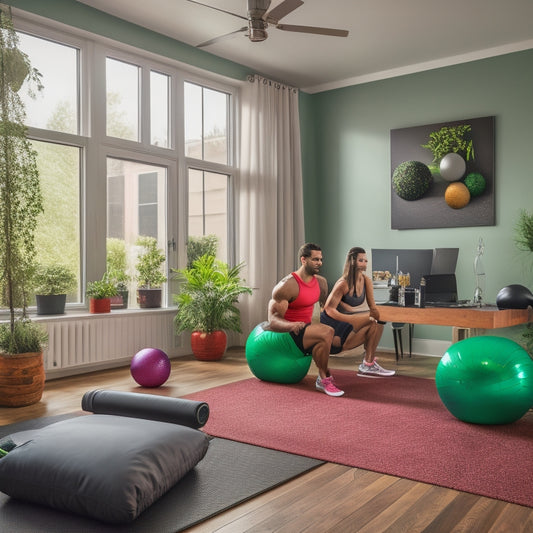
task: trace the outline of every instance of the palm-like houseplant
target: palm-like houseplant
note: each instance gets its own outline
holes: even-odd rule
[[[42,350],[47,339],[46,332],[27,318],[26,310],[32,289],[31,282],[35,266],[35,232],[39,216],[43,210],[42,196],[35,152],[28,138],[25,123],[25,106],[18,92],[25,81],[38,89],[42,88],[38,71],[31,67],[29,59],[18,47],[18,37],[13,27],[9,8],[0,4],[0,296],[3,305],[9,309],[9,322],[0,324],[0,374],[9,385],[0,387],[0,404],[11,406],[27,405],[38,402],[41,398],[45,380]]]
[[[222,357],[226,348],[227,338],[225,331],[241,332],[240,311],[237,305],[240,295],[245,294],[251,294],[251,289],[244,284],[240,277],[243,263],[232,267],[218,260],[214,256],[206,254],[194,261],[191,267],[174,271],[181,282],[178,293],[173,297],[177,310],[174,320],[177,334],[187,331],[191,331],[191,347],[195,356],[202,360],[216,360]],[[213,354],[209,353],[211,347],[217,347]]]

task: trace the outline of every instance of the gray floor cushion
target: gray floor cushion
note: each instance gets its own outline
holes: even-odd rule
[[[208,447],[208,437],[199,430],[171,423],[118,416],[93,414],[58,422],[44,428],[12,435],[11,439],[19,445],[0,460],[0,491],[19,499],[87,516],[111,523],[125,523],[133,520],[174,485],[204,457]]]

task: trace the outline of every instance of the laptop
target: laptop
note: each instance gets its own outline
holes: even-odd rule
[[[444,307],[466,307],[473,306],[472,302],[468,300],[458,300],[456,277],[455,274],[428,274],[423,276],[426,280],[425,301],[425,306]]]

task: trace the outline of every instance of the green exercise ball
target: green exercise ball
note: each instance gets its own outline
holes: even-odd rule
[[[451,414],[462,421],[480,424],[504,424],[514,422],[523,416],[533,404],[533,361],[527,352],[517,343],[507,338],[492,336],[477,336],[460,341],[452,345],[446,352],[439,363],[436,372],[436,385],[440,398]]]
[[[289,333],[280,333],[264,330],[261,323],[250,334],[245,345],[245,354],[250,369],[255,376],[261,380],[265,381],[289,384],[297,383],[305,377],[310,367],[312,359],[311,355],[304,355],[295,344]]]

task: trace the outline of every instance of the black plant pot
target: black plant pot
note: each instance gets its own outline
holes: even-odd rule
[[[157,308],[161,307],[162,289],[137,289],[137,300],[140,308]]]
[[[36,295],[37,313],[39,315],[50,315],[65,314],[66,294],[60,294],[58,295]]]

